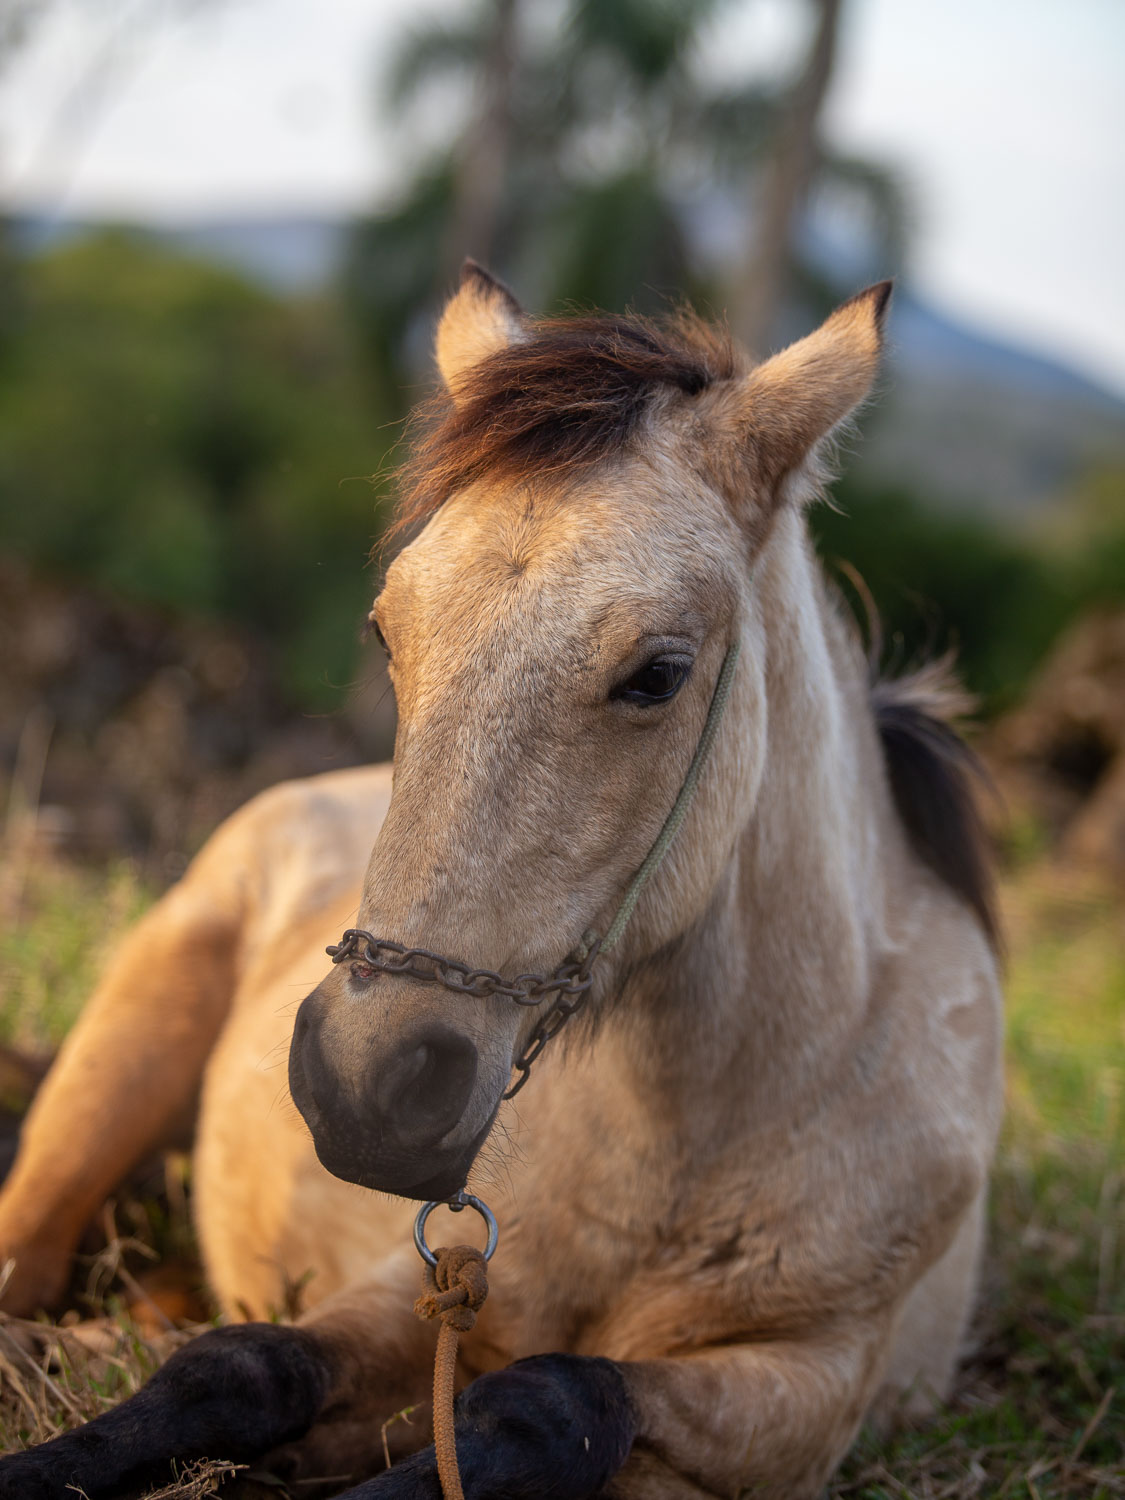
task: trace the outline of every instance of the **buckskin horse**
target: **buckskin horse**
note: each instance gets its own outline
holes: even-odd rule
[[[199,1454],[267,1465],[283,1477],[341,1476],[354,1497],[438,1497],[427,1400],[436,1333],[412,1315],[419,1266],[409,1235],[416,1200],[447,1200],[467,1184],[492,1203],[502,1229],[489,1298],[459,1354],[456,1437],[466,1495],[472,1497],[815,1497],[864,1421],[923,1411],[947,1393],[974,1293],[988,1171],[1001,1108],[1000,1014],[990,876],[972,796],[970,756],[948,724],[954,689],[937,673],[873,684],[857,634],[818,572],[802,508],[820,489],[823,442],[867,395],[877,368],[889,283],[859,293],[805,339],[755,365],[719,330],[689,315],[530,320],[504,287],[470,264],[437,329],[444,405],[414,449],[403,480],[402,517],[415,530],[390,567],[371,616],[389,651],[400,717],[394,763],[276,787],[233,815],[121,947],[36,1101],[0,1205],[0,1252],[15,1259],[7,1303],[27,1310],[57,1296],[79,1231],[105,1193],[201,1087],[194,1201],[207,1276],[228,1320],[174,1353],[139,1393],[83,1428],[0,1462],[0,1496],[111,1495]],[[310,1306],[294,1325],[269,1320],[307,1273]],[[595,951],[631,888],[636,907],[611,951]],[[285,1046],[295,1111],[277,1102]],[[350,927],[331,968],[324,947]]]

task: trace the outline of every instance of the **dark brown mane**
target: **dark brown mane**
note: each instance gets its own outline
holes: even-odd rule
[[[395,530],[414,525],[435,512],[452,493],[487,475],[512,481],[588,468],[620,450],[631,440],[661,389],[678,391],[690,397],[739,372],[738,358],[728,333],[684,311],[658,321],[628,316],[599,315],[529,321],[526,337],[493,354],[473,368],[457,405],[443,392],[421,412],[421,427],[400,477],[400,499]]]
[[[996,900],[994,860],[979,801],[979,791],[991,786],[981,761],[960,736],[953,724],[971,704],[954,678],[949,657],[932,662],[908,677],[875,681],[870,698],[883,749],[894,800],[915,851],[974,911],[994,949],[1000,951],[1002,944]]]

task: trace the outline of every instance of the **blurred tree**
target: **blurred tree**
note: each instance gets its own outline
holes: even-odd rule
[[[23,265],[17,254],[11,222],[4,214],[0,212],[0,375],[15,343],[22,310]]]
[[[859,574],[878,607],[888,666],[901,670],[954,647],[962,676],[990,714],[1010,706],[1021,696],[1030,676],[1066,624],[1087,609],[1125,602],[1125,477],[1119,471],[1090,476],[1036,533],[1014,532],[978,514],[949,512],[901,489],[868,489],[847,478],[833,486],[834,506],[815,506],[809,516],[819,552],[863,617],[865,602],[856,597],[850,569]]]
[[[516,63],[517,0],[494,0],[482,56],[478,64],[477,97],[470,126],[455,153],[455,171],[445,273],[454,276],[470,245],[480,260],[487,262],[492,256],[510,154],[513,125],[512,102],[513,73]]]
[[[822,297],[825,279],[801,244],[802,209],[819,183],[843,188],[861,205],[888,266],[902,250],[896,182],[876,165],[836,159],[817,137],[817,122],[831,73],[840,0],[804,0],[815,23],[807,57],[792,87],[752,75],[728,84],[709,77],[700,57],[709,29],[722,25],[728,0],[479,0],[455,23],[415,31],[405,40],[390,70],[386,101],[405,137],[431,135],[434,116],[448,121],[447,133],[420,161],[393,208],[359,226],[352,243],[347,280],[374,358],[384,371],[418,372],[425,358],[420,322],[429,318],[464,255],[471,254],[507,275],[534,306],[555,306],[562,298],[608,307],[661,305],[670,294],[710,301],[728,288],[739,327],[762,344],[773,334],[791,264],[799,293]],[[749,220],[745,254],[721,276],[699,251],[699,223],[731,213]]]
[[[776,135],[761,173],[762,178],[752,251],[734,278],[731,318],[735,332],[752,350],[765,349],[774,331],[776,314],[787,288],[787,277],[796,224],[810,186],[817,158],[817,126],[834,65],[841,0],[815,0],[816,24],[806,63],[779,111]]]
[[[0,7],[0,73],[4,70],[12,57],[29,36],[37,19],[41,16],[44,8],[43,0],[6,0]]]
[[[228,272],[181,258],[134,234],[103,233],[21,264],[7,301],[0,359],[0,544],[38,562],[181,612],[232,617],[257,626],[276,644],[289,685],[306,705],[334,701],[330,684],[348,674],[369,585],[356,540],[378,534],[375,493],[366,477],[379,466],[386,444],[376,431],[380,412],[341,317],[327,304],[280,301]]]

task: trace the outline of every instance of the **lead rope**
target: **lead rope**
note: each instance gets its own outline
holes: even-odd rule
[[[424,1262],[423,1293],[413,1306],[416,1314],[422,1321],[440,1319],[434,1371],[433,1424],[438,1473],[444,1500],[465,1500],[457,1461],[454,1419],[455,1378],[459,1335],[470,1331],[488,1294],[487,1267],[498,1242],[498,1225],[490,1209],[479,1199],[462,1189],[446,1205],[455,1213],[472,1206],[482,1217],[489,1233],[484,1251],[465,1245],[431,1251],[425,1240],[425,1224],[432,1210],[442,1205],[435,1201],[424,1204],[415,1221],[414,1242]]]
[[[736,639],[728,649],[714,690],[706,721],[694,755],[676,800],[658,836],[627,889],[612,923],[600,945],[600,953],[607,953],[615,947],[633,914],[645,886],[661,865],[686,817],[711,750],[728,700],[739,653],[739,644]]]
[[[440,1319],[434,1371],[433,1413],[434,1436],[439,1478],[445,1500],[464,1500],[457,1459],[453,1409],[457,1355],[459,1335],[471,1331],[488,1292],[486,1264],[481,1252],[472,1247],[461,1245],[436,1250],[436,1267],[424,1266],[424,1294],[415,1302],[414,1312],[423,1320]]]
[[[456,1213],[471,1205],[488,1225],[488,1242],[484,1252],[465,1245],[431,1251],[425,1242],[425,1223],[433,1209],[442,1205],[436,1201],[424,1204],[417,1217],[414,1230],[415,1244],[424,1261],[423,1295],[416,1301],[414,1311],[421,1320],[440,1319],[434,1371],[433,1424],[438,1473],[444,1500],[465,1500],[457,1462],[454,1417],[455,1378],[459,1334],[471,1331],[488,1293],[486,1266],[496,1247],[498,1232],[495,1217],[482,1201],[462,1190],[446,1205]],[[704,728],[679,794],[655,842],[630,883],[604,939],[599,943],[594,933],[587,933],[575,955],[579,963],[615,948],[635,910],[645,886],[660,867],[687,814],[712,747],[729,695],[740,648],[736,640],[727,651],[713,694]],[[521,1058],[522,1078],[504,1097],[510,1097],[527,1078],[530,1062],[578,1005],[564,1011],[558,1026],[549,1030],[549,1018],[540,1029],[543,1034],[533,1053]]]

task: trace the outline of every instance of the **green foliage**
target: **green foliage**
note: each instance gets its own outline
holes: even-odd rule
[[[1044,538],[1045,544],[1065,560],[1074,577],[1075,592],[1084,600],[1097,604],[1121,604],[1125,599],[1125,472],[1110,468],[1089,474],[1068,508],[1054,516]]]
[[[583,308],[603,304],[599,292],[636,283],[637,267],[646,267],[647,282],[631,300],[662,302],[658,289],[671,287],[688,278],[687,259],[680,222],[648,173],[635,169],[589,186],[586,191],[553,215],[543,226],[543,239],[549,243],[553,257],[557,289],[569,288],[566,302]]]
[[[642,87],[661,86],[684,67],[697,40],[701,25],[721,9],[722,0],[580,0],[572,6],[569,21],[570,44],[578,54],[586,54],[602,50]]]
[[[276,643],[290,684],[305,704],[332,702],[329,681],[346,677],[369,583],[362,570],[362,544],[378,535],[377,497],[364,477],[379,467],[386,441],[377,429],[381,410],[361,371],[340,315],[332,305],[282,302],[231,273],[183,259],[134,234],[104,232],[19,265],[0,329],[0,544],[37,562],[173,610],[228,617],[254,625]]]
[[[283,302],[228,272],[194,263],[131,234],[101,234],[28,262],[9,259],[0,290],[0,545],[47,567],[174,611],[236,619],[274,643],[295,701],[310,707],[333,706],[350,674],[358,623],[371,590],[362,555],[381,530],[381,494],[366,477],[381,467],[392,437],[381,425],[403,395],[371,381],[373,364],[392,370],[397,346],[431,336],[416,320],[427,295],[427,247],[440,232],[450,181],[440,173],[352,264],[352,298],[380,306],[381,354],[365,364],[333,302]],[[955,645],[968,683],[993,711],[1015,698],[1061,629],[1081,608],[1125,597],[1125,485],[1119,472],[1094,476],[1051,524],[1028,536],[975,516],[929,507],[902,491],[879,491],[845,480],[811,518],[821,554],[853,563],[878,604],[892,661],[900,665]],[[539,226],[568,285],[582,297],[605,277],[624,283],[654,243],[670,279],[677,259],[675,220],[643,171],[594,185],[576,206]],[[620,208],[618,235],[607,237],[603,228],[614,203]]]
[[[854,599],[853,585],[838,566],[842,559],[858,572],[878,608],[888,665],[900,669],[954,647],[964,682],[981,697],[985,711],[998,711],[1018,698],[1035,668],[1067,622],[1087,607],[1125,600],[1125,486],[1120,475],[1098,476],[1059,513],[1067,520],[1061,537],[1054,527],[1023,533],[987,518],[928,505],[901,489],[872,489],[847,479],[833,486],[833,504],[814,507],[809,518],[821,557]]]

